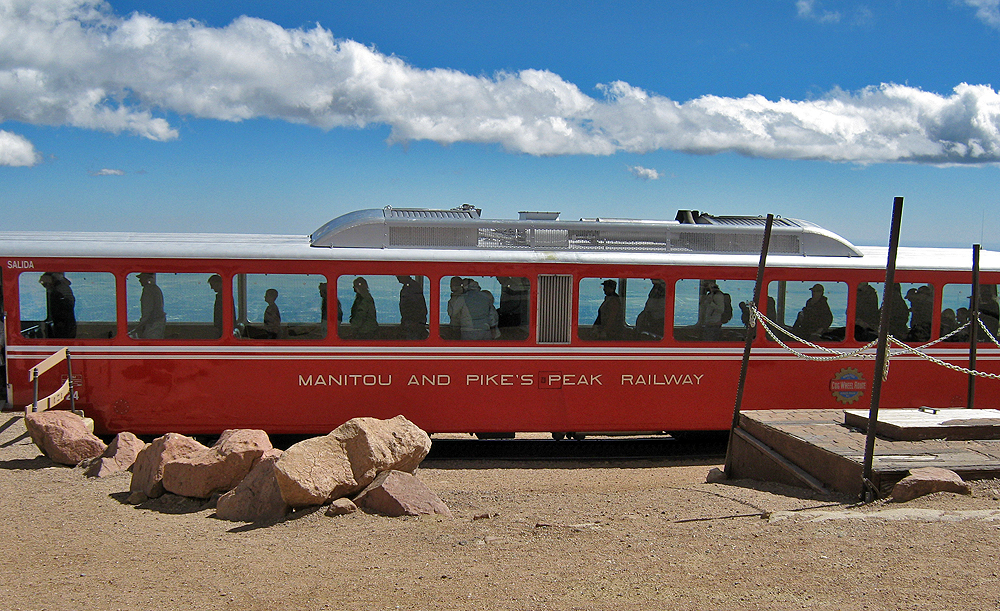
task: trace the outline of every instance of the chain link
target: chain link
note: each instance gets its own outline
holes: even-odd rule
[[[815,362],[828,362],[851,358],[874,359],[877,354],[866,352],[878,344],[875,340],[857,349],[850,351],[839,351],[810,342],[791,333],[786,329],[768,318],[752,304],[747,304],[749,312],[749,327],[755,327],[758,320],[761,322],[768,336],[787,351],[800,358]],[[911,354],[937,365],[962,373],[1000,381],[1000,375],[973,370],[946,362],[921,351],[949,339],[969,326],[971,322],[967,322],[943,337],[915,347],[911,346],[890,335],[887,339],[900,350],[887,350],[883,380],[887,379],[890,360],[892,356]],[[780,329],[781,333],[816,350],[830,354],[832,356],[818,356],[806,354],[789,346],[776,335],[775,329]],[[1000,347],[1000,343],[979,319],[979,325],[994,344]]]

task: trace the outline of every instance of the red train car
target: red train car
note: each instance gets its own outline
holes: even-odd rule
[[[323,434],[353,416],[405,416],[429,432],[594,432],[719,430],[729,428],[734,401],[763,229],[760,217],[719,217],[683,210],[674,222],[597,219],[562,221],[556,214],[524,213],[519,220],[488,220],[468,206],[450,210],[390,209],[361,211],[342,216],[308,236],[100,233],[0,233],[7,407],[19,410],[33,401],[30,367],[63,347],[70,349],[76,406],[94,420],[98,432],[215,434],[229,427],[262,428],[273,434]],[[808,357],[826,357],[825,351],[791,339],[792,335],[843,353],[866,345],[877,331],[887,249],[858,247],[809,222],[779,218],[772,238],[761,308],[779,325],[777,337]],[[923,352],[951,364],[968,365],[969,342],[964,323],[971,297],[971,253],[960,249],[902,248],[897,259],[897,285],[889,291],[890,333],[916,347],[949,336]],[[754,338],[744,409],[867,407],[873,369],[872,359],[804,360],[762,333]],[[882,406],[964,406],[968,376],[908,354],[893,356]],[[982,252],[981,320],[996,333],[1000,255]],[[985,342],[978,347],[978,369],[1000,374],[1000,349]],[[979,392],[979,407],[1000,408],[1000,392]],[[40,394],[52,392],[67,376],[54,373],[41,381]]]

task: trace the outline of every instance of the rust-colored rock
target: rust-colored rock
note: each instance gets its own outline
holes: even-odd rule
[[[248,474],[235,488],[219,497],[216,506],[216,517],[224,520],[250,522],[273,522],[281,519],[291,510],[282,497],[274,471],[274,464],[283,452],[274,448],[264,453]]]
[[[344,515],[356,512],[358,509],[357,505],[352,501],[344,496],[333,500],[325,513],[326,516],[333,516]]]
[[[103,441],[90,431],[84,418],[68,410],[48,410],[48,411],[28,413],[25,418],[26,428],[32,440],[42,453],[55,462],[66,465],[74,466],[85,460],[101,456],[107,448]]]
[[[338,427],[333,433],[342,439],[350,459],[354,476],[361,488],[368,486],[380,472],[391,469],[412,474],[429,452],[432,442],[426,433],[400,414],[392,419],[382,420],[371,418],[355,418]]]
[[[140,451],[147,445],[133,434],[129,432],[118,433],[102,455],[92,462],[85,471],[85,475],[89,477],[104,477],[130,469],[134,463]]]
[[[894,487],[891,494],[892,500],[896,502],[905,502],[921,496],[937,492],[951,492],[961,494],[971,494],[971,487],[954,471],[937,467],[925,467],[910,470],[909,475],[897,483]]]
[[[275,475],[285,502],[293,508],[324,504],[335,498],[349,494],[360,489],[354,477],[346,450],[340,439],[331,434],[326,436],[310,438],[290,446],[275,463]]]
[[[156,439],[139,452],[133,465],[133,473],[130,485],[130,491],[141,491],[149,498],[157,498],[164,493],[162,479],[164,465],[173,460],[194,452],[208,449],[204,445],[189,437],[176,433],[169,433]]]
[[[369,418],[355,418],[345,423],[326,436],[308,439],[293,445],[285,452],[275,465],[277,479],[284,499],[292,508],[324,504],[336,498],[355,494],[369,484],[379,472],[389,470],[413,472],[429,451],[431,442],[427,434],[401,415],[388,420]]]
[[[243,480],[263,454],[273,448],[265,431],[250,429],[231,429],[223,432],[216,443],[210,448],[203,448],[171,459],[163,465],[162,476],[163,487],[167,491],[180,496],[199,498],[208,498],[217,493],[228,492]]]
[[[448,517],[453,517],[449,509],[438,496],[413,474],[391,470],[380,473],[353,501],[357,506],[368,511],[391,517],[439,514]]]

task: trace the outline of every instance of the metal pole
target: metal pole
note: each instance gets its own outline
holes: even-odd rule
[[[979,297],[980,291],[979,284],[979,276],[980,244],[973,244],[972,293],[970,300],[970,312],[969,316],[970,328],[969,369],[975,371],[977,358],[979,315]],[[975,386],[976,376],[970,372],[968,383],[967,406],[970,409],[974,408],[975,398]]]
[[[37,412],[39,385],[38,379],[39,375],[37,367],[32,369],[32,374],[31,374],[33,385],[33,402],[31,412]]]
[[[883,289],[882,303],[870,407],[863,468],[862,500],[868,502],[878,498],[878,491],[871,480],[876,430],[883,373],[886,365],[890,304],[887,299],[890,291],[894,289],[894,279],[901,221],[903,198],[898,196],[894,200],[889,248],[885,282]]]
[[[752,345],[758,326],[756,321],[752,329],[748,325],[745,330],[746,334],[744,352],[742,361],[739,381],[727,449],[726,461],[724,469],[727,476],[731,475],[732,463],[732,445],[735,434],[734,432],[739,423],[739,418]],[[774,218],[774,214],[767,214],[754,292],[754,303],[758,309],[767,312],[766,303],[761,305],[761,296],[766,260]]]
[[[71,410],[73,413],[77,413],[75,403],[73,376],[70,351],[67,348],[66,356],[68,375],[68,384],[71,406]]]

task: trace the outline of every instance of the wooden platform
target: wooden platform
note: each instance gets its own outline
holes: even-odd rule
[[[861,495],[866,429],[845,424],[845,410],[763,410],[742,412],[731,445],[731,477],[774,481],[823,491],[831,490],[854,495]],[[873,481],[883,497],[913,468],[932,466],[953,470],[966,480],[1000,477],[1000,439],[941,439],[895,440],[878,435],[873,458]],[[867,410],[863,415],[867,427]],[[884,421],[880,410],[879,423]],[[977,426],[988,426],[980,421]]]
[[[888,439],[910,441],[929,439],[970,440],[1000,439],[1000,410],[985,409],[937,408],[912,408],[908,409],[879,409],[875,433]],[[867,431],[870,410],[844,410],[846,424]]]

